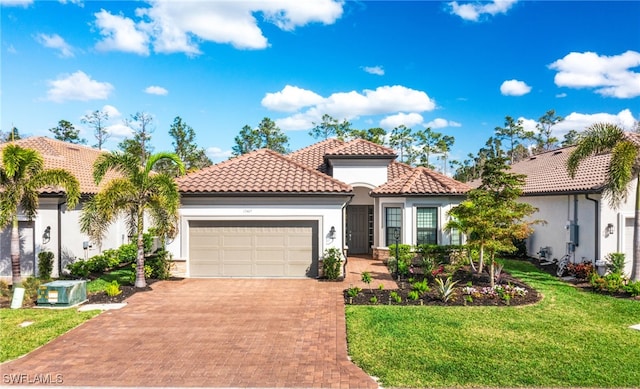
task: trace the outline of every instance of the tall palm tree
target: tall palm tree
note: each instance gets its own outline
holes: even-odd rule
[[[80,196],[80,190],[78,180],[69,172],[63,169],[45,169],[42,156],[37,151],[9,143],[2,151],[2,164],[0,168],[0,201],[2,205],[0,209],[0,230],[11,224],[11,245],[10,249],[12,269],[12,282],[14,287],[21,284],[20,252],[18,214],[19,207],[29,220],[33,220],[37,213],[39,202],[39,190],[45,187],[63,187],[66,196],[67,206],[71,210],[77,203]]]
[[[137,236],[136,287],[146,287],[144,268],[144,245],[143,238],[145,217],[149,218],[151,224],[161,236],[172,237],[177,233],[178,210],[180,201],[177,185],[170,175],[153,171],[154,166],[163,159],[175,163],[180,174],[184,174],[184,165],[178,156],[172,153],[159,153],[151,155],[143,164],[140,158],[128,153],[114,152],[100,155],[94,164],[93,176],[96,184],[100,184],[108,171],[112,170],[119,173],[120,177],[110,180],[97,195],[85,204],[80,221],[82,231],[88,234],[91,239],[97,242],[101,241],[109,225],[119,216],[124,216],[127,220],[130,236]]]
[[[612,153],[604,185],[603,194],[608,200],[611,207],[618,208],[622,202],[627,199],[629,184],[632,180],[636,179],[635,208],[634,233],[633,244],[633,262],[631,279],[636,281],[640,280],[640,178],[639,174],[640,166],[639,154],[640,149],[637,134],[628,133],[618,126],[607,123],[596,123],[587,128],[580,136],[576,148],[571,154],[567,162],[567,167],[570,177],[574,177],[580,163],[590,156],[602,153]]]

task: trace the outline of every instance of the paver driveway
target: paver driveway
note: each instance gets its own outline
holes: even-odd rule
[[[345,284],[307,280],[188,279],[155,283],[152,291],[139,293],[128,299],[128,306],[121,310],[105,312],[25,357],[0,366],[3,374],[38,374],[61,375],[64,385],[123,386],[279,387],[376,388],[378,384],[347,359],[344,308],[340,291]]]

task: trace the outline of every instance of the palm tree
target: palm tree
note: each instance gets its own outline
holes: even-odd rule
[[[86,203],[80,219],[81,230],[93,240],[100,243],[109,225],[119,216],[126,217],[129,228],[129,236],[137,236],[137,246],[136,287],[146,287],[144,268],[144,243],[143,239],[145,216],[149,217],[151,225],[164,237],[174,237],[177,232],[177,223],[180,198],[177,185],[171,176],[153,171],[154,166],[160,161],[167,160],[175,163],[181,175],[185,173],[184,165],[177,155],[172,153],[159,153],[149,156],[144,165],[139,157],[127,153],[116,152],[101,154],[94,164],[93,176],[96,184],[100,184],[108,171],[112,170],[120,174],[120,177],[110,180],[95,197]]]
[[[37,151],[9,143],[2,152],[2,164],[0,168],[0,202],[2,206],[0,210],[0,230],[12,224],[11,237],[11,245],[10,249],[12,269],[12,282],[14,287],[21,284],[20,253],[18,214],[19,207],[28,219],[32,220],[36,216],[39,204],[39,190],[45,187],[62,187],[66,195],[67,206],[70,210],[76,206],[80,196],[80,190],[78,180],[69,172],[63,169],[45,169],[42,156]]]
[[[634,231],[633,246],[633,263],[631,279],[636,281],[640,280],[640,177],[638,173],[640,169],[638,138],[615,125],[607,123],[596,123],[587,128],[580,136],[576,148],[571,154],[567,162],[567,167],[570,177],[574,177],[580,163],[590,156],[602,153],[611,153],[611,159],[608,167],[603,190],[603,194],[609,201],[611,208],[618,208],[627,197],[629,184],[634,178],[636,182]]]

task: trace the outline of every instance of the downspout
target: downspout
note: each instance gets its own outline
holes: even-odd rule
[[[590,198],[588,193],[584,195],[586,199],[594,202],[594,212],[595,216],[594,231],[594,235],[595,251],[593,263],[595,267],[595,262],[599,260],[600,246],[600,228],[599,201],[596,199]]]
[[[62,277],[62,250],[61,241],[62,233],[61,229],[62,227],[61,218],[62,206],[67,202],[63,202],[58,204],[57,215],[57,244],[58,248],[57,252],[58,264],[58,278]]]

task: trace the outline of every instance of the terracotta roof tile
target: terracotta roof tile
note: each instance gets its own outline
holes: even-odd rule
[[[372,191],[372,195],[392,195],[396,196],[413,195],[461,195],[467,192],[471,188],[466,184],[457,181],[444,175],[423,167],[417,167],[410,173],[380,186]]]
[[[32,149],[38,151],[42,156],[44,160],[45,168],[52,169],[65,169],[74,175],[79,181],[81,193],[86,194],[94,194],[98,192],[99,187],[95,185],[93,178],[93,165],[98,156],[104,152],[87,146],[74,144],[44,137],[29,137],[12,142],[22,147]],[[62,188],[46,188],[41,191],[43,193],[60,193]],[[117,176],[114,172],[108,172],[103,183]],[[0,144],[1,149],[9,143]]]
[[[395,161],[392,161],[389,165],[387,169],[387,181],[389,182],[397,179],[413,172],[415,168],[414,168],[409,165]]]
[[[323,173],[328,173],[328,168],[326,163],[324,157],[328,151],[336,148],[344,144],[345,142],[334,138],[330,138],[299,150],[288,154],[288,157],[296,162]]]
[[[261,149],[220,163],[186,175],[177,179],[178,185],[182,193],[199,193],[220,194],[236,193],[301,194],[352,194],[351,186],[341,182],[269,149]]]
[[[566,147],[536,155],[526,160],[515,163],[511,168],[512,172],[526,175],[526,183],[523,189],[524,194],[544,194],[566,192],[599,192],[602,188],[610,159],[610,154],[605,154],[589,157],[582,162],[579,166],[574,179],[570,178],[566,168],[567,159],[576,146]]]
[[[327,151],[326,156],[332,156],[330,157],[338,156],[361,157],[383,157],[396,158],[397,156],[394,150],[384,146],[362,139],[356,139],[339,146],[331,150]]]

